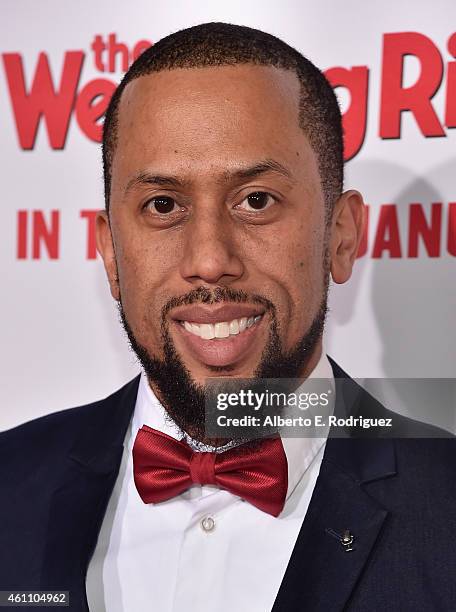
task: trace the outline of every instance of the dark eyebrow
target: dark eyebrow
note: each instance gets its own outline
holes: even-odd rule
[[[159,175],[151,174],[145,171],[141,171],[129,180],[125,189],[124,194],[125,196],[132,188],[143,185],[158,185],[166,187],[184,187],[187,182],[179,180],[175,177],[171,176]]]
[[[273,172],[281,175],[291,180],[293,179],[291,172],[284,166],[275,160],[267,159],[257,163],[252,166],[227,171],[223,173],[222,178],[223,182],[240,181],[254,178],[262,174],[269,172]],[[131,178],[128,182],[124,192],[124,196],[135,187],[145,185],[157,185],[165,187],[183,188],[188,185],[188,181],[172,176],[153,174],[145,171],[141,171]]]
[[[282,175],[289,179],[293,179],[291,172],[284,166],[278,162],[272,159],[267,159],[249,167],[223,173],[227,181],[234,179],[242,180],[254,178],[262,174],[269,172],[274,172]]]

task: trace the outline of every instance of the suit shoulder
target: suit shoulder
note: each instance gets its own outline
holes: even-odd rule
[[[453,433],[449,431],[432,424],[416,420],[394,412],[386,410],[387,415],[396,420],[397,437],[410,438],[433,439],[446,439],[451,442],[455,442],[456,438]],[[453,447],[453,445],[448,446]]]
[[[19,459],[20,455],[30,455],[38,452],[46,454],[46,450],[53,451],[70,447],[72,443],[83,429],[95,427],[109,416],[111,406],[121,400],[124,395],[136,388],[140,377],[136,377],[121,388],[105,398],[91,403],[58,411],[29,421],[2,432],[0,432],[0,465],[4,466],[10,462]]]
[[[336,403],[340,394],[344,399],[337,405],[342,407],[341,414],[352,415],[356,417],[363,417],[374,420],[379,419],[388,420],[390,424],[388,428],[380,426],[371,428],[365,432],[360,428],[355,429],[357,437],[383,437],[401,439],[445,439],[456,440],[453,433],[437,426],[423,421],[417,420],[386,407],[354,379],[349,376],[334,360],[328,357],[331,364],[336,382]]]
[[[445,487],[456,483],[456,473],[454,469],[456,462],[456,437],[427,437],[425,438],[399,438],[394,440],[395,444],[396,456],[399,468],[405,466],[412,471],[417,480],[423,480],[426,475],[432,475],[432,479],[438,481],[445,483]]]

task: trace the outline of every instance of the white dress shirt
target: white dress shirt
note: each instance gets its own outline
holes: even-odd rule
[[[86,583],[90,612],[255,612],[267,612],[272,608],[310,501],[322,460],[326,438],[282,438],[288,465],[288,489],[284,509],[278,517],[273,517],[227,491],[208,485],[195,485],[177,497],[158,504],[144,504],[140,498],[133,479],[132,449],[138,429],[145,424],[180,440],[183,433],[173,424],[148,384],[146,376],[142,373],[134,414],[127,432],[121,466],[107,509],[93,556],[89,564]],[[310,377],[330,379],[334,393],[333,371],[324,352]]]

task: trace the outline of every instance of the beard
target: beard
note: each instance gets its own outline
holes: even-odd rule
[[[193,440],[218,446],[226,444],[226,438],[221,442],[207,438],[205,432],[207,387],[196,383],[177,352],[170,334],[166,317],[169,310],[178,306],[201,303],[210,304],[225,302],[237,302],[261,304],[270,316],[271,324],[268,338],[258,365],[254,373],[252,383],[269,378],[298,379],[306,368],[322,335],[327,312],[327,300],[329,280],[329,271],[325,265],[324,291],[320,304],[311,324],[291,350],[285,351],[280,339],[275,306],[271,301],[257,294],[249,295],[243,291],[222,287],[218,287],[211,291],[205,287],[200,287],[183,296],[171,298],[162,309],[161,324],[161,333],[163,348],[163,358],[158,358],[151,354],[136,338],[127,320],[120,297],[118,304],[120,319],[132,349],[136,355],[150,383],[154,383],[154,389],[158,390],[158,396],[168,415],[180,429],[188,434]],[[235,366],[207,366],[213,373],[232,371]]]

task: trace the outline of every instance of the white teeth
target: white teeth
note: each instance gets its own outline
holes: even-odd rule
[[[235,335],[239,334],[240,327],[237,319],[235,319],[231,321],[229,325],[229,334],[231,335]]]
[[[215,337],[220,338],[225,338],[229,337],[230,333],[229,324],[226,322],[219,322],[221,323],[217,323],[214,325],[215,331]]]
[[[204,339],[209,340],[216,338],[227,338],[232,335],[237,335],[261,320],[263,315],[258,315],[254,317],[243,317],[239,319],[235,319],[229,322],[220,322],[213,324],[199,324],[186,321],[183,321],[184,328],[189,332]]]
[[[202,324],[198,327],[200,327],[200,334],[201,338],[210,340],[214,338],[215,336],[214,324]]]

